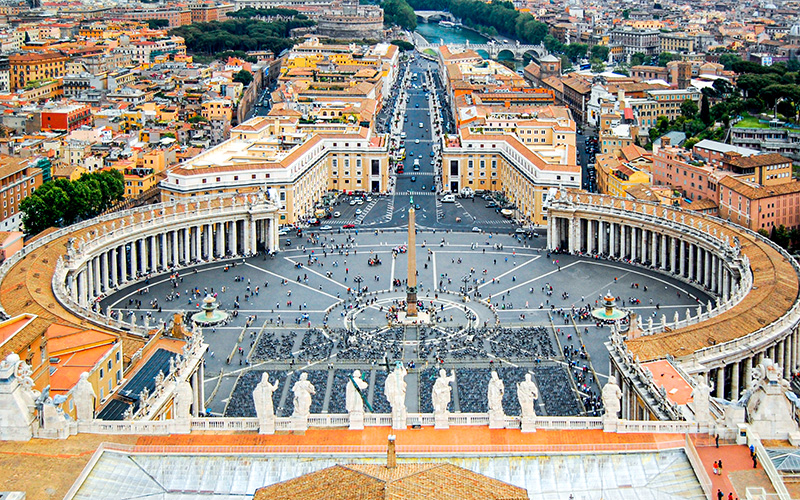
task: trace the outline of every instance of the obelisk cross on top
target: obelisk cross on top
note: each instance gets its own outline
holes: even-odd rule
[[[408,250],[407,248],[408,262],[407,293],[407,317],[417,317],[417,291],[416,268],[416,250],[415,239],[416,235],[415,226],[415,210],[412,195],[410,198],[410,205],[408,215]]]

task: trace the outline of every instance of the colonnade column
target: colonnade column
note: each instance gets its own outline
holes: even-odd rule
[[[111,272],[110,287],[116,287],[118,283],[118,274],[119,252],[119,247],[114,247],[111,251]]]
[[[575,226],[576,222],[574,218],[570,218],[568,221],[568,250],[570,253],[574,253],[576,249]]]
[[[682,240],[678,240],[679,245],[678,250],[679,250],[678,254],[679,260],[679,273],[681,277],[685,276],[685,268],[686,254],[685,256],[686,251],[685,244]]]
[[[753,357],[748,357],[743,360],[744,365],[743,376],[744,374],[743,381],[744,389],[748,389],[750,387],[752,374],[751,373],[753,361]]]
[[[609,225],[609,250],[608,254],[613,257],[616,257],[617,254],[615,246],[616,244],[616,229],[618,226],[618,224],[611,222]]]
[[[725,369],[724,365],[716,369],[716,397],[719,398],[724,399],[724,395]]]
[[[167,250],[167,233],[161,233],[159,237],[160,244],[161,264],[162,267],[165,271],[168,267]]]
[[[190,245],[191,231],[190,227],[187,227],[182,230],[184,234],[183,242],[184,242],[183,248],[184,250],[184,261],[187,265],[191,262],[190,251]]]
[[[734,401],[738,400],[739,394],[740,363],[740,360],[732,364],[731,385],[731,400]]]
[[[172,264],[174,267],[178,267],[179,263],[178,234],[177,230],[171,231],[172,251]]]
[[[249,237],[249,250],[250,254],[254,254],[258,251],[257,240],[257,230],[256,221],[251,219],[251,220],[245,222],[250,226]]]
[[[232,253],[234,256],[238,255],[238,221],[234,220],[232,223]]]
[[[620,248],[619,257],[623,259],[627,258],[626,245],[627,247],[627,242],[626,225],[620,223]]]
[[[723,291],[723,295],[722,293],[723,300],[727,300],[728,299],[730,290],[729,285],[729,272],[728,270],[723,268],[722,277]]]
[[[110,270],[109,256],[110,250],[106,249],[102,255],[101,270],[101,279],[102,291],[105,291],[109,289],[109,268]]]

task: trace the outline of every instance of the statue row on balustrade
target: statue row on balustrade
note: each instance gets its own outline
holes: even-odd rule
[[[407,411],[405,402],[407,384],[405,380],[408,370],[400,362],[387,377],[383,393],[391,406],[393,420],[397,427],[405,427]],[[356,369],[349,378],[345,391],[345,405],[351,421],[351,428],[363,428],[363,419],[368,383],[364,380],[360,371]],[[431,400],[438,427],[446,426],[447,418],[449,414],[448,407],[451,401],[451,385],[455,380],[455,373],[441,369],[433,385],[431,396]],[[252,394],[257,415],[263,428],[274,429],[275,415],[273,401],[273,394],[278,388],[278,382],[271,383],[266,372]],[[490,427],[505,427],[505,415],[502,404],[505,391],[504,382],[499,377],[496,371],[492,371],[487,393]],[[296,420],[308,420],[313,397],[316,393],[315,387],[308,379],[307,373],[301,373],[299,378],[292,387],[294,408],[292,418]],[[523,421],[531,421],[536,417],[535,402],[539,397],[539,392],[531,373],[527,373],[523,381],[516,384],[517,397],[521,408],[521,417]],[[604,404],[614,410],[614,418],[619,410],[619,398],[621,394],[619,387],[612,383],[610,388],[603,390]]]

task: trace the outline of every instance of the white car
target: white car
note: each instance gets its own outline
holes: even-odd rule
[[[357,202],[353,199],[354,200],[350,200],[349,205],[351,206],[355,206]]]
[[[328,225],[324,225],[320,227],[319,230],[324,231],[329,231],[333,229],[332,226]]]
[[[481,228],[477,227],[472,227],[472,232],[480,233],[482,232]]]
[[[419,144],[420,142],[420,140],[419,139],[415,139],[415,144]]]
[[[340,212],[337,211],[333,213],[333,217],[337,218],[341,216]]]
[[[360,209],[356,209],[355,213],[356,215],[360,215],[362,214],[362,210]]]

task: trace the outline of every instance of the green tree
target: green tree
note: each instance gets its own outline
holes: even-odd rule
[[[591,69],[592,72],[597,73],[602,73],[606,70],[606,66],[604,62],[599,60],[595,60],[592,64]]]
[[[244,69],[242,69],[233,76],[233,81],[242,83],[245,88],[252,82],[254,78],[251,72]]]
[[[21,202],[22,221],[25,232],[30,235],[36,234],[50,227],[62,227],[84,219],[93,217],[112,207],[115,203],[123,198],[124,188],[124,177],[118,170],[84,173],[77,181],[59,179],[45,184]]]
[[[703,94],[701,102],[700,111],[700,120],[707,126],[711,124],[712,122],[710,110],[710,104],[709,99],[707,95]]]
[[[625,9],[622,11],[622,15],[623,19],[629,19],[630,14],[630,10],[629,9]]]
[[[154,30],[169,27],[169,20],[165,19],[151,19],[146,21],[148,25],[148,28]]]
[[[414,49],[414,45],[411,43],[404,40],[400,40],[398,39],[396,40],[392,40],[390,43],[399,47],[401,51],[406,52],[404,51],[409,51]]]
[[[381,5],[384,11],[384,22],[388,25],[396,25],[408,30],[412,31],[417,27],[416,15],[412,7],[404,0],[386,0]]]
[[[600,45],[596,45],[591,48],[591,58],[594,60],[606,61],[608,59],[609,47]]]
[[[734,64],[742,60],[739,55],[734,53],[727,53],[719,56],[719,63],[723,65],[725,70],[732,70]]]
[[[565,45],[564,44],[563,49],[564,54],[568,56],[572,61],[577,61],[577,60],[585,57],[588,51],[588,45],[579,43],[575,43],[571,44]]]
[[[631,60],[630,62],[631,66],[639,66],[644,64],[647,58],[646,54],[639,52],[635,53],[631,56]]]
[[[680,107],[681,113],[687,120],[691,120],[695,117],[698,112],[698,106],[692,99],[687,99],[682,102]]]
[[[544,45],[547,50],[551,52],[561,53],[564,47],[563,43],[551,35],[548,34],[544,39]]]
[[[658,65],[664,67],[670,62],[678,59],[678,55],[668,52],[661,52],[658,57]]]

